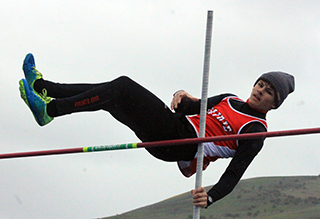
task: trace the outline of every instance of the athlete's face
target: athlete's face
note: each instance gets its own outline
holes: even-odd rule
[[[251,94],[249,98],[248,103],[251,108],[256,109],[262,111],[267,111],[273,108],[275,108],[276,104],[275,103],[275,92],[273,88],[272,88],[270,84],[262,80],[259,80],[253,88]]]

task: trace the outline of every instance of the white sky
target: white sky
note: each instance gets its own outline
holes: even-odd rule
[[[83,113],[57,118],[49,125],[41,128],[36,124],[31,113],[20,98],[18,82],[23,76],[21,66],[26,53],[31,52],[35,55],[37,68],[44,74],[45,79],[61,82],[99,82],[111,80],[121,75],[127,75],[148,88],[169,105],[173,94],[177,89],[184,89],[195,96],[201,96],[201,89],[206,19],[208,9],[214,11],[214,30],[212,47],[209,95],[231,92],[246,100],[254,82],[262,73],[273,70],[281,70],[294,74],[296,81],[296,89],[278,110],[270,112],[268,116],[269,131],[315,127],[320,125],[319,111],[320,57],[320,2],[316,0],[224,1],[205,0],[201,1],[158,1],[72,0],[68,1],[6,0],[0,2],[0,49],[1,80],[0,85],[1,109],[0,122],[1,153],[78,147],[133,142],[140,142],[129,129],[117,122],[107,112]],[[157,202],[190,190],[194,187],[194,177],[187,179],[180,174],[176,164],[163,162],[152,157],[143,149],[136,150],[1,160],[0,178],[0,219],[33,218],[94,218],[114,215]],[[319,175],[320,171],[320,161],[319,135],[267,139],[264,148],[246,172],[244,178],[267,176]],[[203,175],[203,186],[215,184],[231,160],[220,160],[211,164]],[[190,201],[190,214],[192,209]]]

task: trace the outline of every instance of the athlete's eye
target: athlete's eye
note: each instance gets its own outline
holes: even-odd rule
[[[273,96],[273,94],[272,90],[268,89],[266,91],[269,95]]]

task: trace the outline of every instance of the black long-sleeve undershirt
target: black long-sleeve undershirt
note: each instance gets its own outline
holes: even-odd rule
[[[224,197],[230,193],[235,187],[254,158],[259,152],[262,148],[264,139],[255,139],[243,140],[239,141],[239,144],[235,154],[227,168],[219,180],[207,193],[212,198],[208,198],[208,206],[214,202]],[[183,99],[181,103],[176,111],[188,115],[199,114],[200,110],[200,100],[196,102],[192,101],[188,99]],[[233,106],[236,109],[240,111],[260,118],[265,119],[266,114],[261,112],[256,111],[249,107],[248,103],[242,102],[235,102]],[[267,131],[265,127],[260,123],[254,122],[247,125],[241,130],[240,134],[246,133],[250,133],[263,132]],[[208,98],[207,107],[209,109],[216,105],[223,99],[228,96],[235,96],[231,94],[222,94],[212,97]]]

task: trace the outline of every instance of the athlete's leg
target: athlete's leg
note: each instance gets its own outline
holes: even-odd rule
[[[116,119],[127,126],[134,131],[141,141],[153,141],[197,137],[193,128],[184,116],[179,116],[175,114],[159,99],[149,91],[127,77],[121,77],[109,82],[103,83],[96,87],[78,95],[71,97],[54,100],[48,104],[47,108],[49,116],[56,117],[77,112],[101,110],[102,109],[108,111]],[[193,159],[197,149],[196,145],[188,146],[176,146],[153,148],[147,149],[151,154],[160,159],[168,161],[189,160]]]

